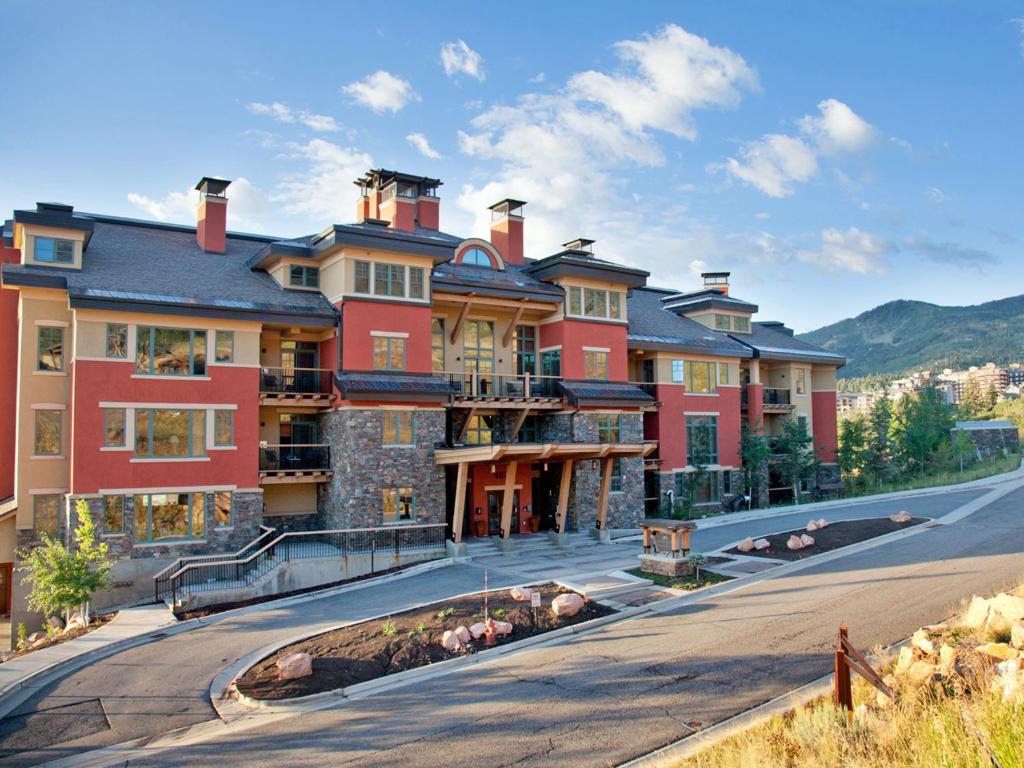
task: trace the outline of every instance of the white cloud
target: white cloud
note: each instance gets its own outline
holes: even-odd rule
[[[293,124],[297,123],[304,125],[312,130],[320,132],[336,132],[341,129],[334,118],[326,115],[315,114],[305,110],[294,110],[285,104],[280,102],[263,103],[259,102],[252,102],[247,105],[247,109],[250,113],[268,116],[282,123]]]
[[[948,197],[941,188],[935,187],[931,187],[926,190],[926,198],[932,203],[937,204],[941,204],[947,201]]]
[[[546,76],[544,72],[541,72],[536,75],[530,78],[529,78],[528,82],[534,84],[539,84],[545,82]]]
[[[891,250],[890,244],[882,238],[854,227],[850,227],[844,232],[835,228],[828,228],[821,231],[820,247],[814,251],[804,250],[798,252],[797,256],[800,260],[817,265],[827,271],[845,270],[859,274],[883,273],[888,269],[884,259]]]
[[[411,83],[383,70],[378,70],[362,80],[351,83],[342,88],[342,92],[352,98],[358,103],[369,108],[379,114],[389,111],[397,112],[411,101],[419,101],[420,97],[412,88]]]
[[[760,221],[764,221],[770,219],[771,215],[767,212],[762,211],[755,214],[755,218]]]
[[[459,39],[458,41],[445,43],[441,46],[440,59],[445,72],[450,77],[461,73],[476,79],[481,82],[485,80],[485,74],[482,67],[483,63],[482,56],[476,51],[469,47],[465,41]]]
[[[371,156],[354,148],[346,147],[318,138],[303,144],[293,143],[288,146],[289,157],[298,162],[299,168],[276,185],[269,199],[286,214],[305,217],[321,226],[326,222],[348,221],[353,219],[358,192],[352,181],[374,165]]]
[[[426,136],[423,133],[415,132],[409,134],[405,137],[408,143],[418,150],[421,154],[429,159],[440,159],[441,155],[430,144]]]
[[[818,107],[820,114],[816,116],[806,115],[798,122],[802,132],[811,137],[821,152],[829,154],[839,151],[856,152],[867,148],[875,138],[875,130],[871,125],[858,115],[847,105],[833,98],[829,98],[819,102]]]
[[[237,231],[248,231],[261,229],[270,210],[270,206],[266,193],[255,186],[244,177],[240,177],[231,183],[227,192],[229,200],[227,225],[229,229]],[[192,225],[196,223],[199,194],[195,189],[189,189],[183,192],[171,192],[158,199],[135,192],[129,193],[127,197],[129,203],[157,220]]]

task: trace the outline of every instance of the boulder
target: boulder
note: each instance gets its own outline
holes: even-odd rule
[[[911,521],[912,517],[905,511],[901,511],[897,513],[890,516],[889,518],[892,522],[897,523],[907,523]]]
[[[903,678],[908,682],[914,685],[921,685],[931,680],[934,676],[937,670],[935,665],[925,660],[915,660],[906,671]]]
[[[38,631],[32,633],[27,636],[26,641],[28,647],[32,647],[36,645],[40,644],[48,639],[45,632]]]
[[[807,534],[805,533],[800,536],[800,541],[804,547],[809,547],[815,545],[815,539]]]
[[[469,627],[469,631],[473,639],[478,639],[483,636],[485,632],[486,626],[483,622],[477,622]]]
[[[1017,596],[1004,593],[1000,593],[988,601],[990,611],[996,613],[1003,618],[1011,625],[1015,622],[1024,620],[1024,597]]]
[[[741,552],[749,552],[754,550],[755,546],[753,539],[748,537],[742,541],[737,545],[737,550]]]
[[[513,630],[513,625],[509,622],[499,621],[495,621],[494,624],[495,635],[502,636],[510,635]]]
[[[902,676],[907,672],[915,661],[913,649],[907,646],[901,648],[893,671],[896,676]]]
[[[64,628],[64,621],[60,617],[56,616],[52,616],[47,619],[46,624],[50,627],[59,632]]]
[[[812,520],[807,523],[806,528],[806,532],[813,532],[818,530],[819,527],[816,520]]]
[[[1004,661],[1018,658],[1018,654],[1017,650],[1006,643],[998,643],[993,642],[977,646],[975,650],[979,653],[992,658]]]
[[[471,631],[464,626],[460,626],[455,629],[455,635],[458,641],[462,645],[466,645],[470,643],[472,638]]]
[[[984,626],[988,619],[989,609],[988,601],[982,597],[974,596],[967,610],[963,616],[960,623],[964,626],[976,630],[980,630]]]
[[[1019,650],[1024,650],[1024,622],[1018,621],[1013,624],[1011,628],[1011,640],[1010,644],[1015,648]]]
[[[552,611],[556,616],[560,617],[564,616],[568,617],[576,615],[583,608],[585,603],[584,599],[580,595],[573,593],[565,593],[557,595],[552,601],[551,606]]]
[[[519,602],[530,602],[533,592],[534,591],[526,587],[515,587],[510,590],[510,595],[513,600]]]
[[[444,649],[449,652],[457,652],[461,647],[461,645],[456,634],[453,630],[446,630],[442,636],[441,643]]]
[[[1024,699],[1024,670],[1021,666],[1019,659],[1002,661],[996,665],[996,672],[991,683],[992,689],[1002,694],[1003,701],[1007,703],[1015,703]]]
[[[828,523],[827,522],[824,518],[821,518],[817,520],[817,525],[819,529],[823,529],[823,528],[827,527]]]
[[[301,678],[312,675],[312,657],[309,653],[301,652],[293,652],[285,655],[276,661],[276,665],[278,672],[278,680],[284,680]]]
[[[939,650],[939,662],[940,668],[944,674],[949,674],[954,671],[957,653],[955,648],[947,644],[943,643]]]
[[[791,550],[800,550],[805,546],[800,538],[794,535],[789,538],[787,542],[787,548]]]
[[[771,546],[770,541],[764,538],[759,538],[754,541],[754,546],[757,551],[761,551],[765,550],[770,549]]]
[[[927,630],[923,629],[918,629],[913,635],[911,641],[911,645],[926,655],[932,655],[935,651],[934,643],[929,639]]]

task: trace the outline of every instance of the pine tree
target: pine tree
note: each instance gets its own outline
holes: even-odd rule
[[[864,417],[860,415],[852,415],[841,423],[838,439],[837,461],[843,478],[851,487],[863,483],[868,467],[868,425]]]
[[[762,433],[760,423],[755,429],[745,423],[741,426],[740,445],[740,455],[745,487],[745,493],[751,498],[751,506],[760,506],[762,500],[759,497],[760,476],[765,470],[772,453],[768,438]]]
[[[959,403],[959,408],[962,416],[966,419],[978,419],[983,417],[988,410],[988,406],[985,395],[978,381],[974,378],[968,378],[964,384]]]
[[[807,430],[805,420],[789,418],[783,422],[781,435],[776,436],[775,453],[777,460],[776,466],[784,482],[792,487],[794,502],[799,504],[799,487],[801,482],[812,478],[819,463],[813,452],[813,439]]]
[[[876,401],[868,415],[866,435],[866,444],[865,466],[872,477],[880,484],[890,472],[892,459],[890,447],[889,436],[892,418],[892,404],[888,398],[883,397]]]

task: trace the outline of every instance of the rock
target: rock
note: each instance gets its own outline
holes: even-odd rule
[[[913,635],[911,641],[912,647],[916,648],[926,655],[932,655],[935,651],[934,643],[929,639],[927,630],[923,629],[918,629]]]
[[[824,518],[821,518],[817,520],[817,525],[819,529],[823,529],[823,528],[827,527],[828,523],[827,522]]]
[[[1016,649],[1005,643],[988,643],[986,644],[977,646],[975,650],[979,653],[995,659],[1003,660],[1018,659],[1018,653]]]
[[[936,672],[936,666],[924,660],[915,660],[909,667],[904,675],[904,679],[914,685],[921,685],[931,680],[934,676]]]
[[[472,636],[468,628],[464,626],[458,626],[455,630],[456,637],[461,645],[466,645],[470,643],[472,639]]]
[[[996,665],[996,674],[993,678],[991,685],[993,690],[1001,693],[1004,702],[1011,703],[1024,699],[1024,669],[1021,668],[1019,659],[1002,661]]]
[[[46,624],[54,629],[58,631],[62,630],[64,626],[64,621],[60,617],[56,616],[52,616],[47,619]]]
[[[748,537],[742,541],[737,545],[737,550],[741,552],[749,552],[755,550],[755,543],[752,538]]]
[[[789,538],[787,542],[787,548],[791,550],[798,550],[803,549],[804,545],[800,538],[794,535]]]
[[[906,511],[902,511],[888,517],[892,522],[899,523],[906,523],[911,522],[912,518]]]
[[[943,643],[939,650],[939,662],[940,668],[944,674],[948,674],[953,673],[957,658],[957,652],[955,648],[947,644]]]
[[[580,595],[573,593],[564,593],[558,595],[552,600],[551,607],[552,611],[555,615],[560,617],[564,616],[568,617],[576,615],[584,607],[585,601]]]
[[[1003,618],[1011,625],[1016,622],[1024,620],[1024,597],[1017,596],[1004,593],[1000,593],[988,601],[990,611],[996,613]]]
[[[757,551],[761,551],[765,550],[770,549],[771,546],[770,541],[764,538],[759,538],[754,541],[754,546]]]
[[[454,630],[446,630],[442,636],[441,643],[444,649],[449,652],[456,652],[461,649],[462,646]]]
[[[974,596],[967,610],[960,621],[962,625],[972,629],[979,630],[984,626],[988,618],[989,610],[988,601],[983,598],[978,596]]]
[[[1011,628],[1011,639],[1010,644],[1015,648],[1019,650],[1024,650],[1024,622],[1018,621],[1013,624]]]
[[[817,531],[819,527],[816,521],[812,520],[807,523],[806,528],[806,532],[812,532]]]
[[[494,622],[495,635],[500,636],[510,635],[513,630],[513,626],[510,622],[498,621]]]
[[[904,675],[915,661],[912,648],[905,646],[900,649],[898,658],[893,671],[895,675],[900,676]]]
[[[486,626],[483,622],[477,622],[469,627],[469,631],[473,639],[478,639],[483,636],[485,632]]]
[[[804,547],[809,547],[815,545],[815,539],[805,533],[800,536],[800,541]]]
[[[529,602],[534,591],[526,587],[515,587],[510,590],[510,595],[513,600],[519,602]]]
[[[301,678],[312,675],[312,657],[309,653],[301,652],[293,652],[285,655],[276,661],[276,665],[278,672],[278,680],[284,680]]]
[[[41,631],[31,633],[27,636],[26,641],[28,647],[32,647],[42,643],[48,639],[46,633]]]
[[[889,706],[891,702],[889,697],[881,691],[876,691],[875,701],[876,705],[880,708],[885,708]]]

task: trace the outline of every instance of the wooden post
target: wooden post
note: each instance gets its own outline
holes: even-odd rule
[[[690,529],[684,529],[679,533],[681,533],[682,545],[682,556],[688,556],[690,549]]]
[[[641,530],[643,530],[643,553],[648,554],[651,550],[651,533],[649,528],[645,527]]]
[[[612,459],[605,457],[602,461],[602,469],[601,482],[599,495],[597,529],[604,530],[606,526],[606,521],[612,470]]]
[[[557,507],[557,519],[558,531],[560,534],[565,532],[567,520],[567,510],[571,486],[572,472],[574,463],[572,459],[567,459],[563,462]]]
[[[851,712],[853,708],[850,670],[847,658],[846,644],[848,631],[846,625],[841,625],[837,633],[834,672],[834,691],[835,705]]]
[[[674,529],[670,531],[671,551],[671,555],[674,559],[679,557],[679,531]]]
[[[511,461],[507,464],[506,471],[506,475],[503,496],[502,517],[501,521],[502,535],[505,540],[509,539],[511,534],[511,524],[515,482],[518,462],[516,461]]]
[[[457,470],[457,480],[454,500],[453,521],[453,539],[456,544],[462,542],[462,535],[468,474],[468,462],[459,462]]]

